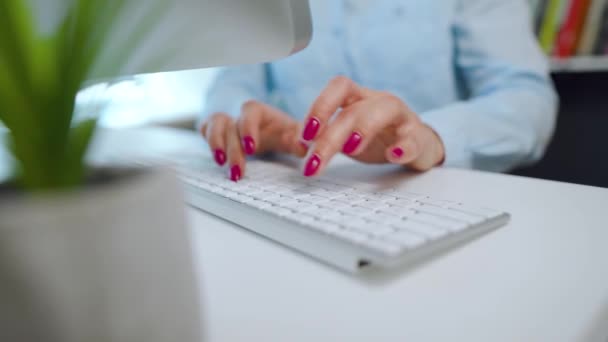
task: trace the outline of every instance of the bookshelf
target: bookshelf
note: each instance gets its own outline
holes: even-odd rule
[[[565,73],[588,72],[608,72],[608,56],[579,56],[566,59],[560,59],[552,58],[550,62],[552,73]]]

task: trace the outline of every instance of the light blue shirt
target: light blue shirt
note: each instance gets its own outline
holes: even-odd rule
[[[315,99],[331,78],[341,74],[368,88],[390,91],[399,97],[439,134],[446,148],[445,165],[496,171],[505,171],[540,158],[552,136],[557,110],[557,98],[548,74],[548,64],[532,32],[529,6],[526,0],[311,0],[314,25],[314,36],[310,46],[299,54],[265,65],[231,67],[223,70],[208,95],[208,103],[203,115],[222,110],[238,117],[243,102],[252,99],[274,104],[299,120],[304,117]]]

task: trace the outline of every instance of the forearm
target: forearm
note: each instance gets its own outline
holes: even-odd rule
[[[505,88],[484,96],[480,96],[445,107],[422,114],[422,120],[435,130],[441,138],[445,147],[445,165],[459,167],[474,168],[495,171],[507,171],[518,165],[535,161],[541,157],[552,135],[557,111],[557,96],[549,84],[539,83],[522,87]]]

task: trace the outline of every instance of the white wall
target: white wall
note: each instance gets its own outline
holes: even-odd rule
[[[84,117],[95,116],[99,117],[101,125],[107,127],[124,127],[141,125],[156,122],[165,122],[174,120],[193,119],[201,110],[205,104],[205,95],[218,69],[204,69],[202,70],[185,71],[137,76],[110,85],[106,83],[93,85],[80,92],[77,97],[77,117]]]

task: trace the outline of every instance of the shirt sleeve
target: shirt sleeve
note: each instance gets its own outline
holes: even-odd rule
[[[255,64],[222,68],[219,72],[206,95],[206,103],[204,107],[197,123],[198,128],[204,119],[210,115],[217,112],[224,112],[234,117],[239,116],[243,103],[249,100],[257,100],[263,102],[267,102],[268,95],[267,82],[267,73],[266,66],[262,64]]]
[[[466,100],[421,114],[422,120],[434,129],[443,140],[446,150],[445,165],[494,171],[507,171],[519,165],[533,162],[541,157],[553,134],[557,109],[557,97],[550,79],[547,60],[540,49],[532,32],[529,6],[525,0],[460,0],[453,28],[455,47],[455,67],[467,93]]]

